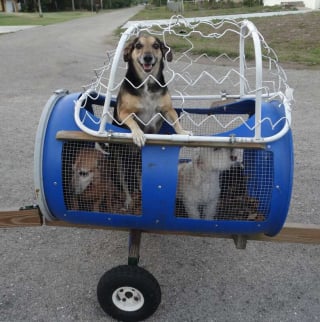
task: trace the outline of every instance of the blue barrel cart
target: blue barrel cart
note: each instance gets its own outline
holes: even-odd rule
[[[285,74],[278,65],[273,52],[265,43],[253,24],[246,20],[241,22],[227,21],[216,24],[209,22],[190,22],[180,17],[172,19],[167,25],[133,25],[124,33],[110,62],[97,72],[97,78],[83,93],[69,93],[63,90],[56,91],[44,108],[37,133],[35,155],[35,181],[40,209],[48,221],[58,220],[73,223],[130,230],[129,264],[114,268],[103,275],[98,285],[98,300],[104,310],[116,319],[127,321],[137,321],[147,318],[157,309],[161,299],[160,285],[151,274],[138,266],[140,239],[141,232],[160,232],[182,233],[195,235],[232,234],[238,248],[245,247],[246,236],[259,233],[274,237],[281,229],[286,219],[290,203],[293,175],[293,146],[291,130],[290,89],[286,84]],[[173,36],[189,44],[197,44],[196,36],[213,42],[230,33],[238,37],[240,53],[238,59],[230,58],[226,55],[220,55],[214,59],[207,54],[195,57],[192,46],[179,55],[166,76],[175,107],[184,126],[191,127],[194,135],[176,135],[169,124],[165,122],[159,134],[146,134],[147,143],[141,150],[133,145],[131,133],[112,119],[112,110],[116,104],[116,94],[121,83],[121,56],[126,42],[141,32],[153,34],[168,43]],[[179,194],[181,175],[180,170],[185,166],[196,167],[198,160],[193,157],[206,149],[210,151],[224,149],[237,153],[237,160],[225,169],[219,170],[216,182],[204,190],[210,194],[211,190],[218,189],[218,198],[214,213],[206,214],[206,201],[197,206],[198,217],[188,211],[184,198]],[[249,40],[252,45],[255,61],[249,64],[246,59],[246,44]],[[264,82],[262,76],[267,71],[276,79]],[[213,67],[212,71],[207,66],[208,60]],[[228,64],[220,62],[227,57]],[[225,69],[220,76],[215,74]]]

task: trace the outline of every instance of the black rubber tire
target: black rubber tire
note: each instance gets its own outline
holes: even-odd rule
[[[161,290],[159,284],[152,274],[140,267],[128,265],[121,265],[106,272],[101,278],[97,287],[97,296],[100,305],[105,312],[117,320],[128,322],[142,321],[152,315],[157,309],[161,301]],[[126,307],[126,302],[127,300],[130,306]],[[133,292],[130,291],[132,287]]]

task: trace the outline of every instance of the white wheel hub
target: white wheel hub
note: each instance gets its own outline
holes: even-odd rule
[[[115,306],[120,309],[124,311],[131,312],[139,310],[144,304],[144,298],[141,292],[135,288],[131,287],[124,286],[117,289],[113,292],[112,296],[112,300]]]

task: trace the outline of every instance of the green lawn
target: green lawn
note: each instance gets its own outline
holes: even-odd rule
[[[283,9],[279,6],[266,7],[262,6],[256,6],[250,7],[246,6],[242,6],[231,8],[209,8],[185,4],[184,7],[183,17],[198,17],[209,16],[226,15],[248,13],[262,12],[279,11],[283,11]],[[165,7],[146,7],[146,8],[130,19],[133,20],[149,20],[164,19],[168,19],[174,14]]]

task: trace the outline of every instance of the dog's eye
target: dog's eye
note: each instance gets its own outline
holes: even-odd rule
[[[89,175],[90,174],[86,171],[81,171],[83,170],[79,171],[79,175],[83,177],[85,177]]]
[[[143,45],[141,43],[137,43],[135,46],[135,48],[139,50],[140,49],[142,49]]]
[[[159,50],[160,46],[158,43],[154,43],[153,46],[153,48],[157,50],[158,48]]]

